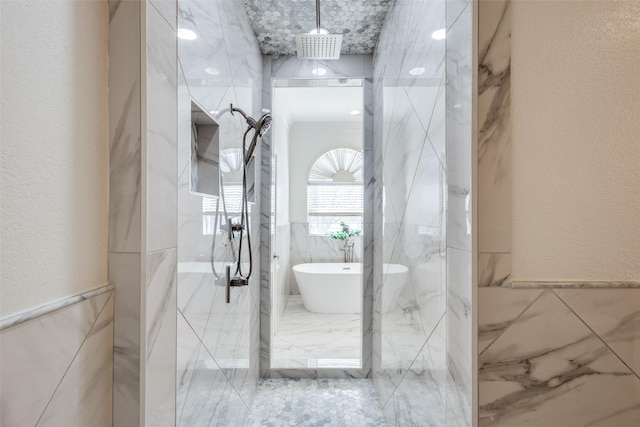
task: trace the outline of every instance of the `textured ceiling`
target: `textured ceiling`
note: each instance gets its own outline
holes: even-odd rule
[[[296,55],[295,34],[307,32],[316,26],[316,0],[243,0],[246,9],[255,34],[263,54],[280,55]],[[320,6],[321,26],[331,33],[343,34],[341,54],[372,54],[374,49],[389,6],[392,0],[320,0]]]

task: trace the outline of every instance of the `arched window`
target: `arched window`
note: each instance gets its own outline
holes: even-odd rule
[[[324,235],[329,232],[341,230],[341,221],[350,226],[350,230],[362,230],[363,200],[363,181],[362,177],[363,165],[363,152],[348,148],[339,148],[327,152],[318,158],[311,168],[309,175],[307,190],[307,209],[309,228],[309,233],[313,235]]]

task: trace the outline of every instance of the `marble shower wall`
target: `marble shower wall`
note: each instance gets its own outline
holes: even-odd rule
[[[107,286],[96,291],[68,299],[70,304],[33,317],[29,315],[21,321],[0,331],[0,341],[2,348],[2,357],[0,361],[0,388],[2,395],[0,410],[0,426],[29,426],[92,425],[104,427],[112,427],[113,355],[113,333],[114,293],[111,286]]]
[[[446,291],[446,222],[445,57],[445,41],[432,38],[432,32],[445,27],[445,0],[422,2],[397,0],[390,11],[382,31],[374,61],[374,90],[376,126],[374,133],[383,173],[381,203],[383,234],[376,239],[376,248],[382,258],[381,282],[375,289],[373,376],[387,421],[393,425],[444,425],[447,405],[447,386],[449,379],[447,367]],[[404,287],[397,288],[384,275],[388,263],[405,265],[409,271]]]
[[[109,73],[110,199],[109,279],[115,286],[114,370],[113,423],[120,426],[155,425],[175,426],[176,302],[177,198],[177,86],[176,1],[119,2],[110,1]]]
[[[178,5],[178,27],[193,30],[198,38],[194,40],[179,40],[178,99],[178,295],[177,425],[183,426],[242,425],[256,390],[259,374],[259,296],[260,250],[259,201],[251,206],[251,239],[254,264],[249,286],[231,289],[231,303],[226,303],[224,281],[217,281],[210,263],[213,245],[213,259],[216,272],[223,276],[224,263],[230,263],[232,258],[226,234],[217,234],[214,246],[212,241],[214,236],[203,233],[203,197],[191,194],[189,188],[191,137],[190,103],[193,99],[212,115],[219,126],[220,149],[241,148],[246,124],[239,114],[231,115],[229,110],[231,103],[253,117],[261,116],[261,84],[262,60],[259,49],[241,2],[226,0],[179,0]],[[239,207],[227,199],[228,211],[237,212]],[[256,158],[260,159],[261,148],[256,149]],[[249,258],[244,250],[243,262]],[[235,184],[227,180],[226,186]]]
[[[564,289],[514,288],[510,280],[511,265],[511,132],[510,121],[511,1],[479,1],[478,95],[478,261],[478,337],[479,425],[486,426],[532,424],[554,426],[579,425],[634,427],[640,418],[640,360],[637,350],[640,346],[640,289]]]

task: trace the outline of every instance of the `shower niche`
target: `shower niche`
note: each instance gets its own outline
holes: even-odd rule
[[[190,193],[196,195],[215,197],[219,197],[219,183],[220,169],[219,146],[219,126],[211,115],[210,115],[193,100],[191,102],[191,144],[190,167]]]

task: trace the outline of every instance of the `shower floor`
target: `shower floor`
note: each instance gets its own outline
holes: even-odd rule
[[[347,427],[374,426],[385,426],[383,415],[371,380],[343,379],[262,379],[259,384],[257,392],[249,413],[246,426],[343,426]]]
[[[272,368],[280,369],[285,368],[359,368],[361,353],[361,314],[321,314],[308,312],[304,307],[301,296],[291,296],[285,309],[283,316],[272,343]]]

